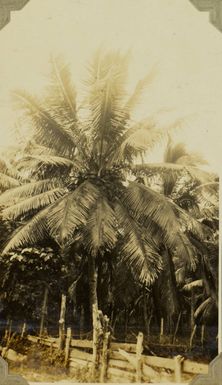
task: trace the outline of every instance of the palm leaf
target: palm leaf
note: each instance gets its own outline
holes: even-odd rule
[[[41,104],[38,100],[30,95],[23,91],[18,91],[13,93],[14,97],[19,102],[20,107],[24,109],[31,120],[33,124],[35,131],[36,140],[41,144],[45,145],[56,150],[58,154],[72,158],[74,154],[76,146],[74,142],[72,134],[70,129],[60,125],[53,117]]]
[[[193,253],[194,247],[184,233],[185,229],[192,231],[202,239],[203,235],[203,226],[192,218],[188,213],[183,210],[173,202],[167,198],[144,185],[133,182],[131,182],[128,187],[125,194],[125,203],[130,211],[132,211],[138,220],[146,226],[150,219],[158,225],[160,234],[162,234],[162,239],[171,250],[179,250],[187,260],[191,267],[194,267],[196,258],[196,254]]]
[[[148,238],[148,234],[145,233],[130,215],[127,208],[123,207],[125,206],[118,201],[115,206],[115,211],[120,225],[122,229],[123,235],[123,243],[119,251],[122,259],[132,270],[133,274],[137,276],[142,283],[151,284],[156,278],[158,273],[161,269],[162,265],[161,262],[161,258],[157,251],[155,246],[152,241]]]
[[[183,290],[188,291],[190,291],[194,288],[199,287],[197,288],[201,287],[202,289],[203,285],[203,280],[201,279],[197,280],[196,280],[184,285],[183,288]]]
[[[25,198],[43,193],[47,191],[55,189],[61,187],[61,183],[57,180],[45,179],[47,180],[36,181],[25,184],[18,187],[12,188],[9,190],[0,195],[0,205],[7,206],[22,198]]]
[[[106,152],[109,148],[111,141],[116,140],[119,135],[121,135],[122,123],[125,116],[122,106],[122,101],[125,94],[126,70],[126,66],[128,59],[128,55],[120,55],[119,53],[115,53],[102,55],[99,51],[95,56],[91,65],[89,68],[89,78],[87,82],[87,86],[89,89],[89,106],[90,114],[89,125],[91,128],[91,134],[98,145],[94,145],[94,151],[99,158],[99,170],[104,162]]]
[[[65,121],[71,125],[75,125],[77,121],[76,102],[76,91],[72,83],[70,71],[68,66],[63,60],[61,56],[55,57],[51,56],[51,63],[52,67],[51,76],[51,83],[48,89],[48,93],[47,102],[50,102],[50,106],[53,108],[55,113],[57,113],[57,117],[61,119],[62,117],[62,121],[61,123]]]
[[[159,144],[166,136],[171,131],[179,127],[182,123],[184,119],[179,119],[170,125],[166,127],[162,128],[156,128],[155,124],[152,118],[147,118],[141,122],[136,124],[128,129],[121,137],[116,146],[116,150],[115,154],[111,154],[111,161],[116,163],[124,161],[129,161],[131,164],[133,159],[144,153],[153,149],[155,145]]]
[[[2,190],[2,191],[10,189],[20,185],[20,182],[16,179],[6,174],[0,172],[0,190]]]
[[[147,88],[153,81],[155,78],[157,74],[157,69],[155,65],[150,72],[142,79],[138,82],[133,93],[127,101],[124,107],[125,110],[131,112],[133,111],[135,107],[137,107],[142,97],[144,92]]]
[[[50,205],[67,193],[68,192],[64,189],[60,188],[55,188],[57,189],[52,190],[27,198],[21,202],[17,203],[6,208],[2,210],[2,215],[3,219],[6,219],[15,220],[23,216],[36,210],[39,210],[46,206]]]
[[[89,182],[85,181],[78,187],[72,192],[68,194],[52,209],[47,218],[48,227],[50,228],[50,234],[59,244],[63,243],[68,242],[76,229],[80,226],[85,225],[91,208],[95,204],[95,200],[99,197],[99,192],[96,187]]]
[[[51,210],[52,206],[50,205],[42,210],[37,214],[23,226],[19,228],[14,232],[12,234],[11,238],[4,248],[1,254],[5,255],[12,250],[21,247],[29,245],[35,245],[47,237],[48,231],[46,221],[46,217],[49,211]]]
[[[46,155],[40,154],[42,155],[28,155],[22,158],[20,162],[19,160],[19,164],[23,164],[24,161],[27,168],[29,165],[30,160],[34,162],[32,163],[37,166],[52,166],[60,168],[67,167],[65,168],[70,168],[77,164],[73,161],[69,159],[62,157],[51,155]]]
[[[201,314],[206,310],[207,306],[208,306],[212,303],[213,299],[210,297],[208,298],[203,302],[199,305],[194,314],[195,319],[201,315],[199,314]]]
[[[100,196],[93,207],[87,220],[84,232],[84,242],[91,253],[96,255],[100,249],[100,253],[105,248],[112,249],[115,245],[117,241],[117,224],[116,220],[115,213],[104,196]]]

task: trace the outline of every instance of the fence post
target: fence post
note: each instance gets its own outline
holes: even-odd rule
[[[136,354],[136,359],[137,363],[136,368],[136,382],[142,382],[142,358],[143,344],[143,333],[141,332],[140,331],[137,337]]]
[[[174,370],[175,382],[176,382],[180,383],[181,381],[182,364],[184,358],[181,356],[179,355],[174,357]]]
[[[65,334],[65,321],[66,303],[66,295],[62,294],[61,301],[60,319],[59,320],[59,334],[58,349],[61,350],[62,350],[64,346]]]
[[[103,343],[101,361],[101,362],[100,382],[103,383],[104,383],[107,376],[108,360],[108,349],[110,332],[108,332],[108,329],[109,319],[105,314],[104,318],[103,333]]]
[[[71,327],[67,328],[67,332],[65,346],[65,365],[67,368],[69,360],[70,347],[72,335]]]

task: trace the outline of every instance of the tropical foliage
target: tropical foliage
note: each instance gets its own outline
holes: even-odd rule
[[[98,51],[88,66],[81,97],[77,93],[72,81],[69,68],[61,58],[52,59],[49,83],[40,99],[20,89],[12,93],[17,106],[24,111],[24,118],[31,122],[33,129],[33,138],[27,144],[22,158],[12,164],[20,177],[19,181],[9,174],[9,168],[2,162],[2,185],[5,191],[0,196],[1,213],[4,223],[16,224],[16,228],[4,246],[3,255],[5,259],[14,250],[20,250],[28,246],[41,247],[50,246],[62,256],[64,264],[70,254],[78,266],[69,291],[73,299],[80,290],[81,285],[90,291],[90,303],[98,303],[114,316],[121,310],[132,315],[136,304],[143,304],[146,323],[146,309],[149,304],[156,308],[157,319],[168,316],[171,310],[175,322],[181,309],[179,295],[186,292],[185,285],[200,278],[197,272],[208,261],[210,244],[217,245],[215,235],[218,212],[217,190],[218,181],[216,176],[196,167],[205,162],[199,155],[188,153],[182,144],[174,145],[169,138],[163,163],[150,164],[144,162],[147,154],[157,143],[166,141],[172,131],[181,121],[172,122],[171,127],[158,127],[150,117],[141,121],[135,121],[133,113],[145,88],[152,79],[152,73],[138,82],[132,95],[128,97],[127,86],[128,55]],[[159,299],[169,294],[167,303],[161,305]],[[82,301],[88,304],[89,300],[81,294]],[[7,182],[8,178],[14,178],[15,184]],[[104,302],[105,291],[110,299]]]

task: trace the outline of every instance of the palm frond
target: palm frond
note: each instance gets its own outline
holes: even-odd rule
[[[84,231],[84,242],[91,253],[96,255],[100,249],[100,252],[105,249],[111,249],[115,246],[117,239],[117,224],[116,220],[115,213],[104,196],[100,196],[96,202],[89,215]]]
[[[56,240],[58,244],[63,244],[69,241],[71,236],[78,227],[86,224],[87,219],[91,208],[95,203],[99,195],[99,192],[97,188],[89,182],[85,181],[72,192],[68,194],[52,209],[47,218],[48,227],[50,228],[50,233],[52,237]]]
[[[195,319],[201,315],[212,302],[213,301],[211,297],[208,298],[203,302],[199,305],[194,314]]]
[[[61,56],[55,57],[51,56],[51,69],[52,67],[51,76],[51,83],[49,87],[48,85],[47,101],[53,109],[58,119],[61,119],[61,123],[65,122],[70,125],[71,122],[71,127],[76,124],[77,120],[76,101],[76,91],[74,86],[72,83],[71,75],[69,67],[64,61]]]
[[[70,129],[60,125],[53,117],[41,104],[37,99],[23,91],[13,92],[13,95],[19,104],[21,106],[19,107],[24,109],[27,115],[31,120],[33,124],[35,131],[35,136],[38,143],[45,145],[56,150],[58,154],[72,158],[75,152],[76,146],[74,142],[72,134]]]
[[[203,280],[201,279],[197,280],[196,280],[186,284],[183,286],[183,290],[187,291],[191,291],[194,287],[195,288],[203,287]]]
[[[115,141],[122,132],[122,122],[125,116],[125,113],[122,107],[123,96],[125,95],[125,86],[127,70],[128,55],[120,55],[119,53],[115,53],[102,55],[99,51],[95,56],[92,63],[89,68],[89,78],[87,82],[87,86],[89,89],[89,107],[90,113],[89,124],[91,127],[91,133],[98,145],[99,146],[94,145],[94,151],[99,158],[99,167],[100,169],[106,156],[105,155],[110,146],[110,142]]]
[[[20,182],[16,179],[6,174],[0,172],[0,190],[2,190],[2,191],[10,189],[16,187],[20,185]]]
[[[35,245],[39,242],[46,238],[48,234],[48,231],[46,223],[46,217],[48,213],[53,207],[49,206],[43,209],[24,225],[20,227],[14,232],[12,234],[11,238],[3,249],[2,254],[5,255],[12,250],[21,247],[29,245]]]
[[[141,184],[135,182],[131,182],[128,187],[125,194],[125,203],[129,210],[133,212],[139,222],[144,224],[146,226],[150,219],[159,226],[159,231],[162,235],[162,239],[171,250],[180,250],[184,257],[186,257],[187,261],[192,268],[195,266],[196,254],[193,253],[194,247],[186,236],[184,232],[188,230],[192,231],[202,239],[204,234],[202,225],[191,217],[188,213],[183,210],[172,201],[164,196]]]
[[[45,155],[41,154],[43,155],[28,155],[22,158],[19,162],[19,164],[23,163],[24,162],[26,163],[26,167],[30,167],[29,166],[30,159],[36,166],[52,166],[60,168],[67,167],[65,168],[70,168],[76,165],[76,162],[64,157],[62,157],[51,155]]]
[[[140,227],[136,222],[130,215],[127,208],[121,203],[117,202],[115,206],[115,211],[120,225],[122,229],[123,235],[123,243],[120,249],[120,253],[123,260],[132,270],[133,274],[137,276],[141,282],[145,283],[148,285],[152,283],[157,277],[158,272],[160,271],[162,266],[161,262],[161,258],[157,251],[156,247],[148,236]]]
[[[166,127],[162,128],[157,128],[152,118],[147,118],[141,122],[136,124],[128,129],[121,137],[115,148],[116,151],[115,154],[111,154],[112,162],[118,162],[127,161],[131,163],[137,156],[149,151],[153,149],[155,145],[159,144],[166,136],[170,132],[179,127],[182,123],[184,119],[179,119],[170,125]]]
[[[26,199],[25,198],[43,193],[47,191],[55,189],[61,187],[61,183],[57,180],[46,179],[44,180],[31,182],[20,186],[12,188],[9,190],[0,195],[0,206],[9,206],[13,203],[21,199],[22,198]]]
[[[2,210],[2,215],[3,219],[15,220],[27,214],[27,213],[31,213],[35,211],[35,210],[39,210],[46,206],[50,205],[67,193],[68,192],[64,189],[60,188],[55,188],[57,189],[50,190],[23,200]]]
[[[0,156],[0,173],[8,175],[10,177],[15,179],[20,180],[20,176],[21,177],[17,169],[14,161],[12,156],[12,158],[10,162],[6,157],[7,156]]]
[[[150,72],[142,79],[138,82],[133,93],[127,101],[124,107],[125,110],[131,112],[133,111],[135,107],[137,107],[142,97],[144,92],[148,86],[152,83],[155,78],[157,74],[157,69],[155,65]]]

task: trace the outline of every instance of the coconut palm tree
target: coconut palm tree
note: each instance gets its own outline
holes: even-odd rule
[[[128,97],[126,89],[128,62],[128,56],[117,53],[103,53],[99,51],[88,66],[88,76],[84,84],[84,95],[82,103],[78,101],[75,88],[72,83],[69,69],[61,59],[52,59],[52,70],[49,85],[41,99],[32,96],[23,91],[14,91],[14,97],[33,126],[34,132],[33,142],[29,146],[27,155],[19,166],[28,170],[30,182],[11,189],[0,196],[0,204],[5,206],[2,212],[3,219],[23,222],[12,235],[3,252],[7,254],[10,250],[32,244],[37,244],[47,237],[54,240],[63,250],[73,243],[83,251],[81,255],[87,255],[91,304],[97,304],[97,266],[103,257],[104,253],[117,247],[123,263],[127,264],[139,281],[150,284],[155,280],[162,267],[161,245],[165,244],[168,249],[179,253],[185,259],[188,268],[194,268],[196,251],[186,234],[186,229],[192,232],[200,241],[204,239],[206,226],[199,223],[184,210],[170,199],[146,186],[129,179],[129,174],[135,158],[149,150],[168,133],[169,129],[156,127],[150,117],[138,122],[133,120],[132,114],[141,96],[142,89],[150,82],[150,75],[138,83],[132,95]],[[176,121],[172,126],[179,125]]]
[[[174,144],[169,135],[164,156],[164,163],[154,164],[144,164],[134,166],[133,170],[136,174],[137,180],[146,185],[150,186],[170,199],[190,214],[199,221],[203,221],[207,217],[208,221],[218,215],[218,182],[216,176],[212,173],[205,172],[197,167],[208,163],[197,153],[188,152],[185,145],[181,143]],[[160,323],[160,318],[164,318],[165,322],[165,328],[168,332],[172,331],[180,315],[183,304],[179,287],[188,278],[187,273],[186,263],[177,252],[173,255],[164,247],[162,252],[165,256],[162,270],[153,286],[154,303],[156,304],[156,310]],[[196,247],[196,254],[200,263],[210,256],[204,244],[206,240],[198,243],[188,232],[188,236],[190,240]],[[215,231],[212,231],[212,238]],[[207,222],[206,225],[211,225]]]

